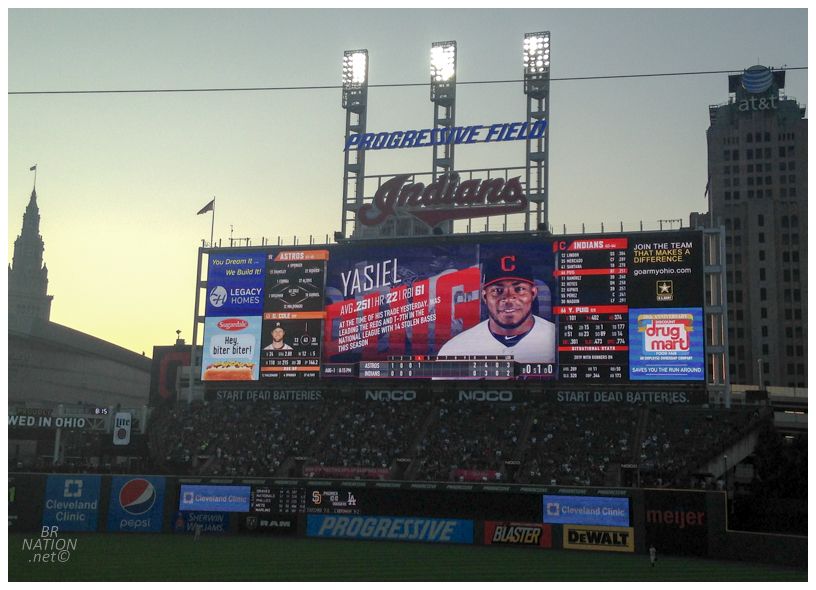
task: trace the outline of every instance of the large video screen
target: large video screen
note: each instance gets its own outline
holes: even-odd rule
[[[702,241],[700,231],[567,236],[521,239],[429,238],[421,241],[356,243],[317,248],[279,247],[214,252],[209,256],[202,379],[211,382],[235,381],[254,382],[282,379],[529,379],[574,382],[704,381]]]

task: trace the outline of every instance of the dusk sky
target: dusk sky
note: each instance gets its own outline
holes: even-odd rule
[[[619,228],[657,228],[659,219],[687,218],[691,211],[705,211],[707,107],[728,101],[727,74],[570,81],[557,79],[570,77],[741,70],[755,64],[776,67],[807,67],[807,10],[560,10],[548,9],[362,10],[291,9],[215,10],[9,10],[8,14],[8,91],[224,88],[339,85],[343,50],[367,48],[370,84],[428,83],[430,43],[456,39],[458,47],[457,125],[524,121],[526,105],[521,83],[467,85],[462,82],[521,79],[523,33],[550,30],[552,38],[550,137],[550,220],[556,232]],[[32,165],[38,165],[37,190],[52,306],[51,320],[150,356],[154,345],[172,344],[178,328],[189,343],[192,333],[197,249],[210,235],[211,215],[195,215],[215,195],[215,239],[248,238],[257,246],[262,238],[307,241],[310,234],[321,240],[340,228],[345,120],[340,88],[307,90],[128,94],[16,95],[8,96],[8,263],[33,183]],[[368,131],[430,128],[434,118],[427,85],[369,89]],[[524,141],[503,145],[475,145],[456,148],[457,169],[524,165]],[[368,155],[367,174],[393,174],[431,170],[431,147]],[[807,105],[807,69],[788,71],[786,94]]]

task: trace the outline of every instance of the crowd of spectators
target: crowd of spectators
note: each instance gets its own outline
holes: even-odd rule
[[[707,464],[760,420],[758,412],[701,408],[563,404],[542,400],[519,403],[463,403],[440,398],[434,401],[388,403],[342,399],[307,402],[246,403],[214,401],[155,408],[149,422],[148,443],[154,473],[265,477],[339,473],[349,477],[410,479],[421,481],[496,481],[550,485],[621,485],[622,465],[638,467],[641,485],[689,485],[689,476]],[[86,464],[78,469],[103,469]],[[44,464],[39,470],[52,470]]]
[[[213,401],[163,408],[154,412],[149,430],[149,442],[154,458],[170,472],[209,475],[233,475],[270,476],[275,474],[287,458],[303,455],[316,439],[319,430],[337,408],[336,402],[321,402],[258,404]]]
[[[692,486],[696,474],[706,460],[717,458],[760,418],[759,413],[753,410],[740,409],[716,412],[702,408],[673,408],[668,412],[653,408],[648,411],[649,419],[637,461],[641,468],[641,484],[659,486],[666,482],[681,482]]]
[[[519,483],[535,483],[553,485],[572,485],[595,486],[607,484],[610,467],[630,461],[639,408],[620,406],[604,407],[602,412],[585,406],[571,406],[547,404],[534,407],[527,448],[516,478]]]
[[[328,427],[325,437],[322,437],[313,451],[309,464],[324,467],[346,467],[390,469],[396,459],[406,457],[412,454],[411,444],[415,442],[422,418],[430,411],[430,403],[401,403],[383,404],[349,400],[342,404],[334,420]]]
[[[500,480],[504,462],[513,458],[513,453],[518,445],[526,404],[461,404],[442,399],[437,404],[437,419],[431,423],[425,436],[418,445],[416,457],[418,467],[413,479],[443,481],[456,478],[465,479],[465,472],[477,473],[484,472],[480,477],[487,480]],[[487,473],[494,474],[490,478]]]

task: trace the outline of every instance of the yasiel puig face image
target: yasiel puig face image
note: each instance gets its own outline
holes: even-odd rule
[[[513,330],[522,326],[531,317],[532,309],[532,304],[537,295],[537,288],[533,285],[526,281],[514,280],[500,280],[492,283],[483,290],[483,298],[487,306],[490,319],[506,330]]]

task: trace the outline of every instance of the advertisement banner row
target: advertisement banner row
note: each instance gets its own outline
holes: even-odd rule
[[[568,548],[582,550],[635,551],[635,528],[640,529],[642,547],[656,545],[662,553],[707,555],[711,507],[723,504],[705,492],[670,490],[638,490],[633,497],[582,493],[529,494],[531,500],[538,500],[538,515],[519,516],[518,503],[498,492],[483,500],[477,492],[434,492],[453,496],[444,511],[451,518],[421,514],[425,505],[422,491],[393,489],[383,490],[361,484],[350,491],[339,484],[317,488],[263,484],[235,485],[215,483],[181,484],[176,488],[172,478],[147,476],[48,475],[9,476],[9,531],[36,531],[41,526],[55,527],[64,532],[159,532],[194,533],[198,527],[204,535],[240,532],[291,535],[304,534],[310,537],[385,540],[439,543],[469,543],[528,545]],[[475,505],[489,507],[468,511],[462,506]]]
[[[503,384],[499,387],[450,387],[440,390],[432,384],[413,383],[406,387],[395,387],[311,388],[307,389],[289,388],[248,387],[242,384],[228,385],[210,385],[205,392],[206,400],[250,403],[263,402],[293,402],[306,403],[326,400],[343,399],[385,403],[424,402],[440,399],[464,403],[545,401],[557,404],[592,405],[701,405],[708,402],[708,395],[704,387],[664,388],[616,388],[570,389],[531,387],[518,387],[513,384]]]

